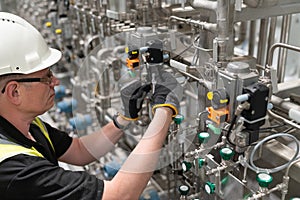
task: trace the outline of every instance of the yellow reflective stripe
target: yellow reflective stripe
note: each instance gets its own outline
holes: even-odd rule
[[[29,149],[19,145],[13,144],[0,144],[0,162],[1,162],[6,159],[14,156],[19,154],[23,154],[40,157],[44,158],[45,157],[34,148]]]
[[[55,151],[54,147],[47,131],[45,126],[41,120],[40,120],[37,116],[33,122],[35,124],[40,128],[42,132],[45,136],[49,142],[53,150]]]

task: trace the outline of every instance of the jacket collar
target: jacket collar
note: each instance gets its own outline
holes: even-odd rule
[[[23,146],[27,148],[32,148],[30,147],[34,146],[35,142],[27,138],[15,127],[8,121],[4,118],[5,117],[0,116],[0,134],[4,135],[5,137],[13,142]],[[33,125],[31,123],[30,128],[31,129]]]

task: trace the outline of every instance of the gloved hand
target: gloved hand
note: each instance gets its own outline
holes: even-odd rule
[[[122,117],[128,120],[136,120],[138,117],[138,112],[141,110],[143,101],[146,95],[151,89],[151,88],[150,84],[148,84],[142,85],[141,81],[135,80],[134,80],[122,87],[120,92],[123,105],[122,106],[123,114],[121,114]]]
[[[156,83],[154,84],[152,100],[153,108],[152,106],[152,111],[155,112],[155,109],[161,107],[168,107],[172,109],[173,111],[173,117],[174,117],[179,113],[180,107],[180,103],[183,93],[183,88],[171,74],[165,71],[159,70],[158,71],[156,71],[160,73],[155,73],[155,79]]]

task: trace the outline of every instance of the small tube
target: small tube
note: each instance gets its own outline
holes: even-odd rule
[[[271,135],[265,138],[256,144],[250,155],[249,161],[250,163],[250,165],[249,165],[251,169],[257,172],[264,172],[271,173],[275,173],[282,170],[290,165],[297,157],[299,150],[299,142],[295,136],[289,134],[279,133],[277,134]],[[254,163],[254,156],[256,152],[264,143],[269,141],[272,139],[276,138],[279,137],[289,137],[295,141],[296,145],[296,152],[292,159],[288,162],[278,167],[277,167],[270,169],[266,169],[257,167]]]

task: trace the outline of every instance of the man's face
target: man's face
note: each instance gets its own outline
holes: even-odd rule
[[[42,82],[23,82],[23,92],[21,93],[22,103],[19,108],[24,112],[32,113],[34,115],[38,115],[43,113],[50,109],[54,104],[55,93],[54,88],[55,86],[59,85],[59,80],[54,76],[53,75],[49,68],[43,70],[24,76],[24,79],[29,78],[41,78]]]

